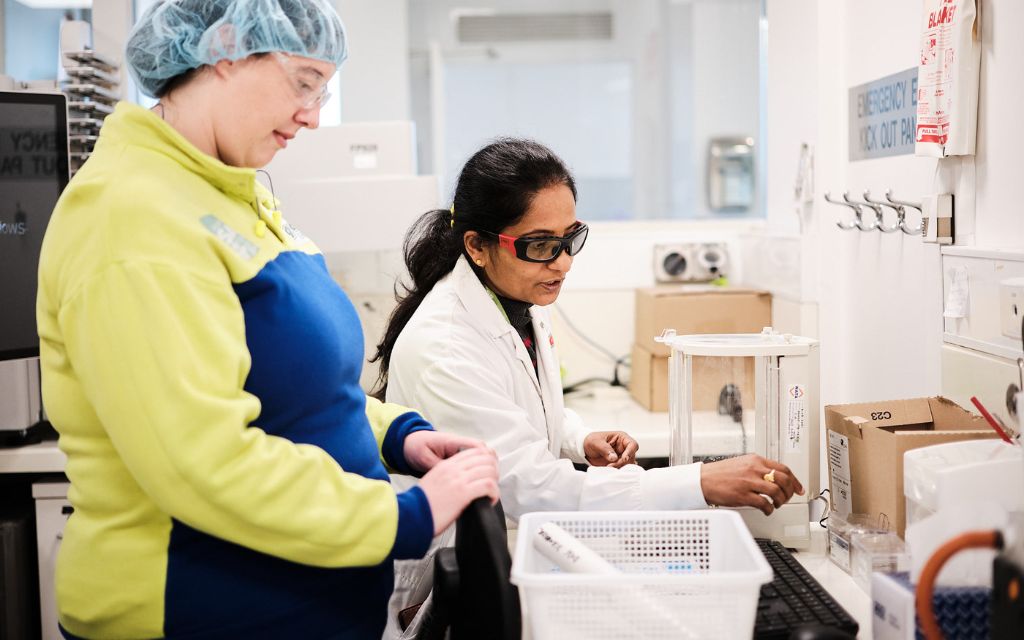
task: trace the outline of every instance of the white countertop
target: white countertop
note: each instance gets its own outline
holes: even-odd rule
[[[655,458],[668,457],[670,448],[670,425],[668,413],[650,412],[635,401],[625,387],[595,387],[566,395],[565,405],[580,415],[586,428],[592,431],[625,431],[639,443],[638,458]],[[733,421],[730,416],[723,416],[711,411],[695,411],[694,415],[693,452],[694,456],[707,455],[740,454],[754,451],[754,415],[752,411],[744,412],[742,425]]]
[[[634,438],[640,445],[638,455],[645,458],[668,457],[669,451],[669,414],[650,412],[637,403],[624,387],[595,387],[565,395],[565,405],[580,415],[586,428],[592,431],[624,431]]]
[[[38,444],[9,448],[0,448],[0,473],[64,473],[67,458],[58,447],[56,441],[48,440]]]
[[[860,625],[857,638],[862,639],[872,639],[872,598],[858,586],[853,577],[831,561],[827,555],[826,544],[827,531],[816,522],[811,522],[811,548],[805,551],[795,552],[794,556],[822,586]]]
[[[620,430],[628,433],[638,441],[640,448],[638,453],[641,458],[669,457],[669,414],[650,412],[637,403],[624,387],[596,387],[565,396],[566,406],[580,414],[587,428],[594,431]],[[44,473],[65,471],[66,457],[58,448],[56,441],[46,441],[40,444],[11,448],[0,448],[0,473]],[[694,431],[694,454],[715,454],[742,451],[742,431],[739,425],[727,417],[708,412],[699,412],[695,416],[699,427]],[[743,415],[749,450],[753,448],[752,411]]]

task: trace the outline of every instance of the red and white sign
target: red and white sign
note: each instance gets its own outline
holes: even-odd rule
[[[924,0],[923,25],[918,73],[918,92],[915,146],[917,155],[940,157],[955,155],[971,155],[975,153],[981,45],[980,24],[975,0]]]

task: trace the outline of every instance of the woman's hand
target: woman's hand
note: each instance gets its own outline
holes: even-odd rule
[[[484,448],[494,455],[484,442],[476,439],[441,432],[426,430],[414,432],[406,436],[403,447],[403,451],[407,464],[413,469],[420,472],[426,472],[430,470],[443,460],[452,457],[461,450],[475,448]]]
[[[755,454],[749,454],[712,463],[704,463],[701,468],[701,486],[706,502],[714,506],[753,506],[768,515],[788,501],[794,493],[804,496],[804,490],[800,482],[786,465]],[[769,473],[771,481],[764,479]]]
[[[636,460],[636,453],[638,449],[638,444],[634,439],[624,432],[618,431],[606,431],[602,432],[593,432],[587,435],[583,443],[584,453],[587,460],[592,466],[609,466],[618,468],[628,464],[634,464]]]
[[[499,500],[498,477],[498,461],[493,451],[485,447],[473,447],[457,453],[452,456],[437,463],[419,482],[419,487],[427,497],[433,519],[435,536],[446,529],[475,498],[488,496],[493,504]]]

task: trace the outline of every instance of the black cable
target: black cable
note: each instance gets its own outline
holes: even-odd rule
[[[576,382],[563,388],[563,394],[570,394],[576,392],[581,391],[583,386],[592,383],[600,383],[615,386],[614,381],[605,378],[593,377],[591,378],[587,378]]]
[[[823,528],[827,528],[825,523],[828,519],[830,511],[830,501],[828,497],[825,497],[825,494],[830,494],[829,488],[824,488],[811,502],[822,498],[825,502],[825,508],[823,511],[823,516],[819,520],[819,526]]]
[[[568,316],[558,304],[552,305],[562,318],[565,323],[575,335],[588,345],[598,352],[615,362],[618,360],[618,357],[602,346],[588,337],[572,323]]]
[[[629,367],[631,367],[631,355],[624,355],[616,360],[613,372],[613,378],[609,385],[614,386],[625,386],[621,381],[619,377],[619,367],[625,364]]]
[[[612,360],[614,364],[613,375],[611,381],[598,378],[591,378],[563,388],[563,393],[576,390],[579,385],[585,382],[591,382],[601,380],[613,387],[620,386],[624,386],[621,381],[618,374],[620,366],[630,359],[630,355],[625,355],[617,357],[611,352],[584,334],[569,318],[565,311],[555,303],[553,306],[572,333],[585,344],[606,357]]]

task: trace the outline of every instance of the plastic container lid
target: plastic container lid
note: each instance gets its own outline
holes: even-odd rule
[[[689,355],[729,357],[771,356],[778,355],[785,356],[806,355],[818,345],[818,341],[810,338],[777,333],[767,326],[760,334],[714,334],[676,335],[674,331],[668,329],[654,341],[664,344],[674,350]]]

